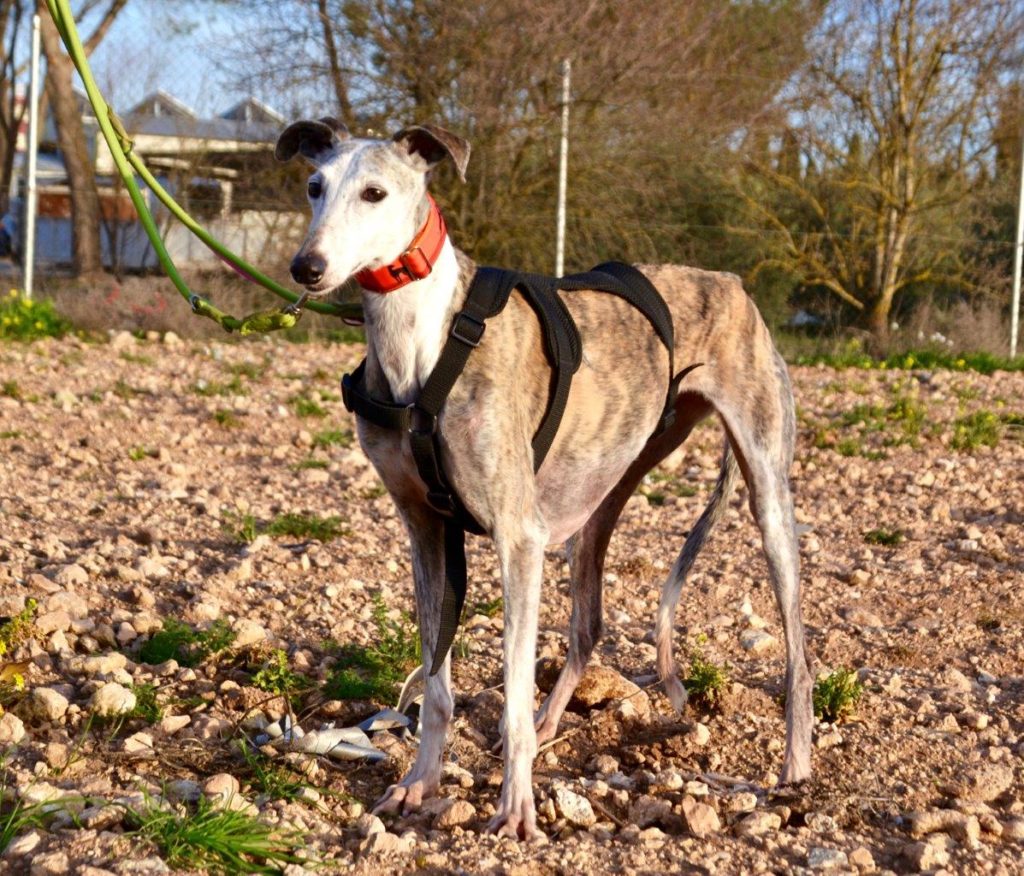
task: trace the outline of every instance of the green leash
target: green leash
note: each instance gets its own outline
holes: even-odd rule
[[[246,335],[296,326],[303,309],[348,319],[361,319],[361,305],[306,300],[306,295],[299,295],[274,281],[219,242],[178,204],[160,184],[133,149],[133,142],[116,114],[105,101],[92,75],[68,0],[46,0],[48,9],[71,59],[81,78],[101,131],[141,223],[152,245],[163,270],[195,313],[215,321],[226,331]],[[275,310],[264,310],[239,319],[216,308],[212,302],[192,292],[178,271],[165,246],[136,179],[136,174],[172,214],[212,251],[245,277],[291,303],[287,307]]]

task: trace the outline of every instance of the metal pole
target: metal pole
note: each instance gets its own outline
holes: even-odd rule
[[[31,298],[33,293],[37,204],[38,197],[37,186],[37,161],[39,134],[40,29],[40,16],[36,13],[33,17],[32,31],[31,72],[29,104],[28,110],[29,116],[27,151],[27,173],[23,265],[23,285],[26,298]]]
[[[1018,210],[1014,256],[1014,267],[1011,312],[1011,325],[1010,354],[1011,358],[1015,358],[1017,354],[1022,271],[1022,251],[1024,251],[1024,125],[1021,127],[1021,163],[1018,200]]]
[[[564,59],[561,64],[562,80],[562,121],[560,154],[557,218],[555,271],[555,276],[560,277],[564,274],[564,253],[566,210],[569,116],[570,96],[571,63],[569,59]]]

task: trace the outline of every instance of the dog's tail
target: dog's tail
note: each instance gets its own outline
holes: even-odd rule
[[[655,628],[658,673],[668,696],[677,711],[682,711],[687,701],[687,692],[677,675],[678,670],[673,648],[674,618],[681,591],[687,576],[711,529],[724,512],[732,492],[737,472],[737,463],[728,440],[726,440],[719,475],[711,498],[697,522],[687,537],[683,547],[663,587]]]

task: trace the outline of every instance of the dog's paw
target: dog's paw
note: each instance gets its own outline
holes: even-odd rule
[[[372,814],[398,814],[407,815],[418,811],[424,800],[432,796],[436,791],[436,783],[432,785],[424,780],[411,780],[390,786],[382,797],[377,801],[372,810]]]
[[[531,796],[521,801],[508,805],[503,801],[500,806],[498,812],[488,824],[487,831],[496,835],[537,843],[543,843],[547,841],[547,836],[537,828],[533,801]]]

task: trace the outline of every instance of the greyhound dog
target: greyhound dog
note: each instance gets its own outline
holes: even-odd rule
[[[500,732],[504,763],[500,804],[487,829],[500,835],[537,838],[531,764],[540,744],[552,738],[602,629],[602,569],[613,526],[643,477],[683,441],[698,422],[716,413],[726,432],[721,471],[709,503],[683,545],[664,586],[656,621],[657,671],[675,708],[682,709],[687,701],[673,654],[673,620],[684,581],[714,521],[724,512],[738,466],[745,480],[783,622],[786,648],[786,745],[780,783],[800,782],[810,776],[812,678],[808,667],[799,599],[799,561],[789,477],[795,434],[794,405],[786,368],[756,308],[734,276],[670,265],[638,266],[670,306],[675,330],[675,360],[701,364],[681,382],[672,426],[652,437],[665,403],[667,352],[642,314],[618,296],[578,290],[563,296],[582,337],[583,363],[574,379],[559,432],[539,472],[533,472],[531,441],[548,399],[550,373],[536,313],[515,293],[472,353],[439,418],[441,456],[447,477],[468,510],[494,541],[500,566],[505,617],[503,646],[505,703]],[[463,181],[471,147],[464,139],[431,124],[406,128],[390,140],[354,138],[333,119],[296,122],[283,131],[275,150],[279,161],[301,155],[315,168],[307,187],[313,215],[307,237],[291,265],[292,276],[311,295],[323,295],[352,277],[387,265],[408,250],[435,208],[426,191],[432,168],[450,158]],[[445,237],[429,273],[386,295],[363,289],[367,342],[366,387],[378,397],[411,405],[429,376],[474,275],[473,262]],[[438,635],[445,562],[441,519],[429,505],[405,433],[357,419],[358,438],[394,501],[410,538],[417,613],[423,654],[432,654]],[[534,716],[535,654],[545,546],[564,543],[570,567],[572,606],[567,660],[548,699]],[[426,681],[420,746],[412,770],[377,802],[376,812],[412,812],[439,789],[444,746],[453,708],[448,658]]]

